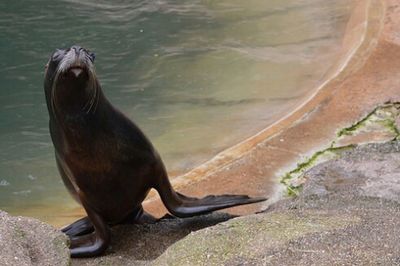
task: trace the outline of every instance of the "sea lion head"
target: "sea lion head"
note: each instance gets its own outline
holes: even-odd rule
[[[57,49],[51,56],[46,66],[45,77],[45,82],[44,84],[49,112],[54,114],[58,113],[83,112],[88,113],[94,110],[96,99],[99,95],[99,85],[94,68],[94,63],[95,55],[86,49],[76,45],[66,49]]]

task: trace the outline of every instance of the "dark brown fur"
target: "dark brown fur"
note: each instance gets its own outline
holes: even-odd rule
[[[143,211],[141,204],[151,188],[155,188],[167,208],[174,216],[187,217],[207,213],[219,209],[262,201],[265,198],[250,198],[244,195],[231,195],[209,196],[200,199],[188,197],[173,191],[164,166],[158,154],[150,142],[136,125],[111,105],[103,95],[93,67],[94,55],[80,47],[74,46],[66,50],[57,50],[50,59],[46,73],[44,86],[50,119],[50,131],[55,149],[56,162],[65,185],[73,197],[84,207],[88,216],[77,221],[62,230],[71,238],[71,256],[76,257],[97,256],[104,252],[110,241],[109,225],[130,222],[147,222],[156,220]]]

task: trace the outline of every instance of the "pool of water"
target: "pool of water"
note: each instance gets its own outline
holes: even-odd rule
[[[76,206],[62,185],[54,160],[53,149],[48,130],[48,116],[43,93],[43,73],[48,57],[55,48],[63,48],[78,44],[96,52],[96,70],[104,91],[109,100],[137,123],[155,144],[172,176],[185,172],[207,160],[219,152],[266,127],[291,110],[315,88],[334,61],[349,15],[351,1],[301,0],[297,1],[281,0],[193,0],[189,1],[167,0],[120,0],[116,1],[94,0],[49,0],[21,1],[1,0],[0,8],[0,208],[13,214],[30,215],[49,221]]]

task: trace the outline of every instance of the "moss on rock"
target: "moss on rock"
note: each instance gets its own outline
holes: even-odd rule
[[[355,148],[359,144],[392,140],[400,138],[400,132],[396,122],[400,116],[400,102],[389,102],[377,107],[363,118],[352,125],[339,130],[335,139],[331,141],[329,147],[318,151],[313,154],[300,163],[293,169],[284,174],[281,178],[281,183],[285,185],[288,196],[298,196],[306,179],[303,174],[314,166],[322,162],[337,158],[345,151]]]

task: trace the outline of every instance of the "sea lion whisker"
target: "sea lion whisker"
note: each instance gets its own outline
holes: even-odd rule
[[[91,80],[93,81],[93,86],[95,89],[96,94],[95,97],[95,103],[93,112],[96,112],[99,102],[100,96],[100,89],[98,88],[98,84],[96,84],[96,80],[95,79]],[[92,74],[94,75],[94,73]],[[96,76],[92,76],[94,77]]]
[[[99,102],[100,98],[100,94],[101,93],[97,92],[96,103],[94,108],[94,112],[96,112]]]
[[[95,98],[95,93],[94,91],[94,96],[90,98],[90,104],[87,110],[86,111],[87,114],[89,114],[94,104]]]
[[[92,86],[93,87],[95,91],[94,98],[94,108],[93,112],[95,112],[97,109],[98,104],[99,100],[99,98],[100,94],[99,89],[100,91],[99,86],[96,82],[96,75],[93,69],[94,68],[90,68],[90,73],[91,79],[90,79]],[[92,64],[91,60],[89,63],[90,64]]]
[[[97,94],[97,89],[95,89],[94,92],[94,94],[92,98],[91,105],[89,109],[89,112],[93,110],[92,109],[95,103]],[[94,109],[93,112],[95,111]]]
[[[51,108],[53,111],[55,119],[57,120],[57,99],[55,91],[56,91],[56,83],[60,74],[61,71],[58,69],[55,76],[53,80],[53,84],[52,84],[50,101],[51,103]]]
[[[96,99],[97,93],[98,90],[96,86],[94,86],[95,83],[93,77],[93,72],[91,71],[89,71],[91,75],[90,74],[89,83],[89,87],[92,88],[93,88],[93,92],[91,96],[88,101],[88,104],[90,101],[90,105],[86,112],[88,114],[91,110],[93,106]],[[86,105],[85,106],[86,108]]]
[[[89,113],[92,105],[93,105],[93,96],[90,96],[92,97],[89,97],[82,109],[84,111],[87,113]],[[93,92],[92,95],[94,95],[95,92]]]

